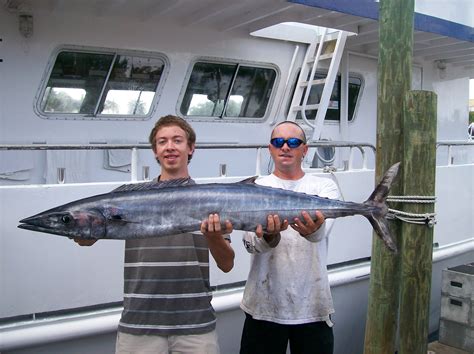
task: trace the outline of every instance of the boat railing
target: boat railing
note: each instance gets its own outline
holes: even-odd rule
[[[19,151],[76,150],[131,150],[131,164],[130,171],[132,183],[138,181],[139,165],[138,150],[151,150],[151,145],[147,143],[129,144],[88,143],[88,144],[0,144],[0,151],[10,151],[14,150]],[[372,152],[374,158],[376,149],[372,144],[355,142],[322,141],[308,143],[309,148],[344,148],[349,149],[348,159],[344,163],[344,170],[349,170],[353,168],[354,155],[353,151],[356,150],[360,152],[362,163],[362,169],[367,169],[368,161],[368,155],[367,151]],[[256,175],[262,175],[262,164],[264,160],[264,152],[268,150],[268,145],[260,144],[215,143],[197,143],[195,149],[210,150],[235,150],[252,149],[256,150],[255,171]],[[220,165],[220,177],[226,177],[226,165]],[[64,174],[64,171],[58,171],[58,173]],[[62,179],[59,175],[58,181]]]
[[[437,142],[436,147],[438,151],[442,149],[447,149],[446,162],[446,166],[450,166],[454,165],[454,153],[453,153],[455,148],[471,146],[472,147],[474,147],[474,140],[470,139],[466,140],[461,140],[445,141],[441,141]],[[473,156],[472,152],[471,151],[471,156]]]

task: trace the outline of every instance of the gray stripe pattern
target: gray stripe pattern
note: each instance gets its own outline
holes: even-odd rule
[[[216,321],[213,308],[210,303],[212,296],[209,279],[209,252],[204,235],[187,233],[154,238],[131,240],[126,240],[124,275],[124,309],[118,330],[127,333],[141,335],[149,334],[166,335],[178,335],[206,333],[214,329]]]

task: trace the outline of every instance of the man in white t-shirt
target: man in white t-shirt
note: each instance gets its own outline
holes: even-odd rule
[[[291,354],[332,354],[334,341],[330,315],[334,312],[327,272],[328,235],[332,227],[333,220],[325,220],[320,211],[307,211],[294,220],[280,220],[275,215],[268,221],[276,223],[275,232],[263,233],[260,227],[255,233],[245,232],[243,239],[245,247],[252,255],[251,266],[241,306],[246,315],[241,342],[240,354],[285,354],[289,342]],[[275,164],[275,170],[271,175],[258,179],[256,183],[263,185],[316,195],[337,200],[340,196],[337,185],[331,180],[305,174],[300,164],[308,150],[305,134],[298,124],[291,122],[283,122],[276,126],[272,133],[269,149]]]

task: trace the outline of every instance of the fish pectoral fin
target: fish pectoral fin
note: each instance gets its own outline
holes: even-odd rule
[[[125,219],[120,215],[114,215],[108,218],[109,222],[124,223],[124,224],[131,223],[138,223],[138,222],[130,220]]]

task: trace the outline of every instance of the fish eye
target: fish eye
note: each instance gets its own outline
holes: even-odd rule
[[[61,221],[66,224],[70,223],[71,221],[71,217],[68,215],[64,215],[61,217]]]

